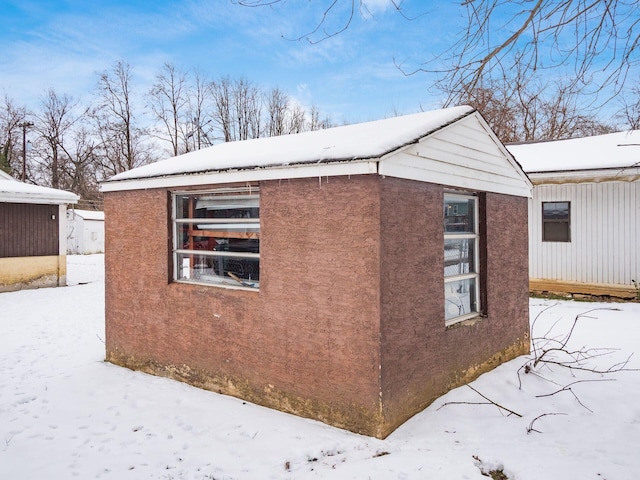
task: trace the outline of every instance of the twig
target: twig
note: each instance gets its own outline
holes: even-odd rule
[[[522,418],[522,415],[492,400],[483,394],[473,387],[470,384],[465,385],[475,392],[488,402],[462,402],[464,401],[456,402],[447,402],[442,405],[438,409],[438,410],[443,407],[447,405],[461,404],[474,405],[493,405],[509,413],[510,416],[512,414]]]
[[[499,408],[519,417],[522,417],[522,415],[499,404],[490,399],[481,393],[476,389],[470,385],[467,384],[468,387],[492,404],[496,405]]]
[[[567,415],[564,413],[544,413],[534,418],[530,423],[527,428],[527,433],[531,433],[532,432],[543,433],[533,428],[534,423],[541,418],[546,416],[563,415]]]
[[[535,317],[531,324],[530,329],[530,331],[532,334],[536,323],[540,316],[548,310],[558,305],[558,303],[549,306],[540,311]],[[536,346],[535,342],[532,341],[532,345],[534,357],[537,357],[536,352]],[[532,340],[533,340],[533,336],[531,335],[532,336]]]
[[[584,405],[579,398],[575,393],[571,387],[575,385],[581,383],[596,382],[600,382],[615,381],[615,379],[594,379],[592,380],[579,380],[566,385],[560,389],[550,393],[546,394],[537,395],[536,398],[549,397],[561,392],[566,391],[571,392],[574,397],[579,404],[593,414],[593,411]]]

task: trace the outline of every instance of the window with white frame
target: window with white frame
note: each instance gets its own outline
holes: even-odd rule
[[[480,312],[479,257],[478,208],[478,196],[446,193],[444,197],[444,276],[445,298],[445,324],[450,325],[459,321],[476,316]]]
[[[259,288],[259,244],[260,240],[259,193],[257,186],[242,188],[223,188],[200,192],[177,192],[173,194],[173,281],[254,289]]]

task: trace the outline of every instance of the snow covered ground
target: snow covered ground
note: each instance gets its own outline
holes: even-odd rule
[[[522,376],[521,389],[517,372],[528,358],[520,357],[479,378],[472,387],[495,402],[522,416],[511,415],[491,404],[473,404],[485,400],[466,385],[446,394],[383,441],[361,436],[172,381],[124,369],[104,362],[104,278],[103,255],[69,257],[69,287],[0,293],[0,479],[198,479],[485,479],[480,470],[502,469],[509,479],[580,479],[609,480],[636,479],[640,474],[640,371],[628,371],[598,375],[548,364]],[[537,319],[534,335],[559,338],[568,331],[576,315],[600,307],[579,320],[571,339],[570,348],[612,348],[589,360],[589,366],[604,370],[640,350],[640,304],[601,304],[531,300],[532,319],[548,305],[553,305]],[[633,355],[626,368],[640,368],[640,359]],[[568,386],[572,389],[545,396]]]

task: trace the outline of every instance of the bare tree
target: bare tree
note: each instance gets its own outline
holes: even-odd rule
[[[72,191],[81,196],[82,200],[93,201],[99,201],[101,197],[98,186],[98,167],[101,165],[97,158],[99,149],[94,137],[85,126],[81,126],[79,122],[71,133],[71,141],[68,141],[61,145],[61,148],[64,153],[60,164],[61,178],[61,188]]]
[[[38,134],[36,146],[42,180],[54,188],[61,188],[61,165],[65,160],[65,150],[64,145],[65,137],[71,133],[71,128],[78,119],[73,112],[77,104],[74,99],[66,94],[60,95],[50,88],[41,101],[41,111],[35,115],[35,129]]]
[[[328,128],[335,126],[332,120],[327,116],[321,117],[321,113],[319,109],[316,105],[312,105],[309,111],[308,130],[313,131]]]
[[[31,168],[32,180],[40,184],[47,184],[53,187],[72,191],[87,200],[95,200],[99,198],[96,154],[99,144],[95,137],[90,133],[87,119],[88,110],[78,111],[78,103],[71,97],[65,94],[59,94],[49,89],[41,102],[41,108],[34,116],[34,128],[37,134]]]
[[[0,106],[0,169],[10,174],[16,175],[17,172],[21,170],[18,165],[20,156],[24,154],[21,150],[27,146],[21,144],[22,129],[27,127],[26,118],[26,111],[25,107],[19,107],[6,95],[3,102]]]
[[[100,152],[99,159],[104,177],[108,177],[150,162],[153,158],[151,150],[145,143],[146,132],[139,126],[133,104],[135,99],[132,90],[132,80],[130,67],[127,62],[118,61],[110,72],[104,72],[99,75],[97,93],[97,108],[91,113],[96,126],[96,135],[99,139]]]
[[[262,105],[261,100],[262,96],[258,88],[251,82],[245,78],[240,78],[233,83],[232,90],[233,107],[235,138],[237,140],[246,140],[260,137],[262,133]]]
[[[518,125],[519,124],[516,105],[512,100],[512,90],[510,84],[502,84],[496,85],[495,82],[487,82],[487,84],[483,84],[472,90],[462,92],[458,98],[457,103],[471,105],[480,111],[500,140],[504,143],[516,142],[522,140]]]
[[[221,138],[223,142],[229,142],[235,140],[232,129],[232,86],[230,77],[226,76],[221,78],[219,81],[213,82],[211,86],[214,104],[212,114],[214,121],[221,133]]]
[[[154,118],[163,126],[155,130],[157,138],[170,143],[171,147],[171,153],[176,156],[187,151],[186,136],[186,118],[188,104],[187,83],[186,73],[179,71],[172,63],[165,63],[160,72],[156,77],[156,82],[149,91],[148,98],[148,103]]]
[[[185,139],[186,151],[196,150],[213,145],[214,136],[213,132],[214,122],[213,113],[215,110],[212,105],[214,99],[213,88],[213,83],[207,80],[202,73],[195,71],[192,77],[192,82],[187,91],[187,122],[188,126]]]
[[[453,67],[443,69],[444,80],[454,92],[459,88],[475,88],[488,73],[507,70],[517,61],[521,66],[523,75],[532,76],[541,69],[571,66],[572,88],[578,86],[595,88],[590,93],[597,95],[606,87],[612,86],[615,93],[621,89],[632,66],[637,65],[640,46],[640,4],[634,0],[610,0],[604,1],[582,0],[516,0],[508,2],[491,0],[487,1],[465,1],[467,27],[459,39],[448,52],[447,59]],[[594,74],[602,74],[598,82],[593,82]]]
[[[226,76],[211,84],[213,100],[213,111],[211,115],[214,123],[220,133],[221,140],[225,142],[259,138],[264,133],[262,114],[262,101],[263,95],[259,88],[245,78],[241,78],[233,80]]]
[[[640,129],[640,81],[636,81],[636,84],[632,86],[628,97],[622,97],[622,109],[619,115],[628,126],[630,129],[635,130]]]
[[[276,136],[303,132],[307,129],[306,112],[302,106],[292,101],[290,96],[277,87],[275,87],[266,95],[266,136]]]
[[[274,88],[268,93],[266,101],[267,117],[267,123],[266,127],[268,136],[277,136],[289,133],[286,123],[287,118],[287,113],[289,109],[289,96],[280,89],[276,87]]]
[[[303,107],[292,100],[290,96],[277,87],[269,91],[266,97],[266,136],[274,136],[298,133],[305,131],[307,129],[306,112]]]
[[[291,105],[287,114],[287,133],[290,134],[300,133],[306,130],[307,126],[306,117],[306,110],[302,106],[297,104]]]
[[[601,122],[594,117],[584,114],[580,107],[580,90],[570,81],[543,81],[527,78],[526,68],[516,68],[499,79],[485,79],[473,89],[469,85],[467,90],[455,94],[449,91],[444,93],[457,104],[469,104],[477,108],[483,115],[502,142],[506,143],[541,140],[558,139],[595,135],[614,131],[614,127]]]
[[[572,78],[573,88],[579,87],[583,96],[603,103],[622,90],[631,70],[640,63],[640,2],[633,0],[462,0],[460,6],[466,24],[446,51],[430,52],[431,58],[417,67],[401,67],[405,73],[429,72],[439,75],[439,81],[452,95],[445,104],[450,105],[453,99],[482,86],[490,76],[500,77],[518,63],[522,63],[526,77],[532,77],[549,68],[558,68]],[[319,0],[315,26],[291,40],[305,39],[312,43],[320,42],[343,32],[349,28],[358,15],[365,17],[370,13],[367,0]],[[432,18],[425,9],[417,15],[407,13],[407,7],[400,0],[389,0],[388,5],[408,21],[421,20],[428,23]],[[285,0],[235,0],[236,4],[247,7],[288,6]],[[430,29],[425,25],[424,32]]]

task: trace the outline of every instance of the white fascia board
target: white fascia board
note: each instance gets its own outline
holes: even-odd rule
[[[66,204],[73,204],[77,203],[80,197],[74,194],[69,193],[67,196],[53,196],[18,193],[11,193],[5,192],[0,194],[0,202],[9,203],[43,204],[55,204],[59,205]]]
[[[527,173],[534,185],[547,184],[586,183],[617,182],[635,182],[640,181],[640,168],[636,167],[630,168],[620,168],[593,170],[565,171]]]
[[[376,174],[378,169],[378,159],[370,160],[344,162],[307,164],[285,167],[265,168],[246,170],[219,171],[161,177],[154,177],[142,179],[103,182],[100,187],[102,192],[108,192],[160,188],[186,187],[202,185],[250,182],[269,180],[339,176],[370,174]]]

